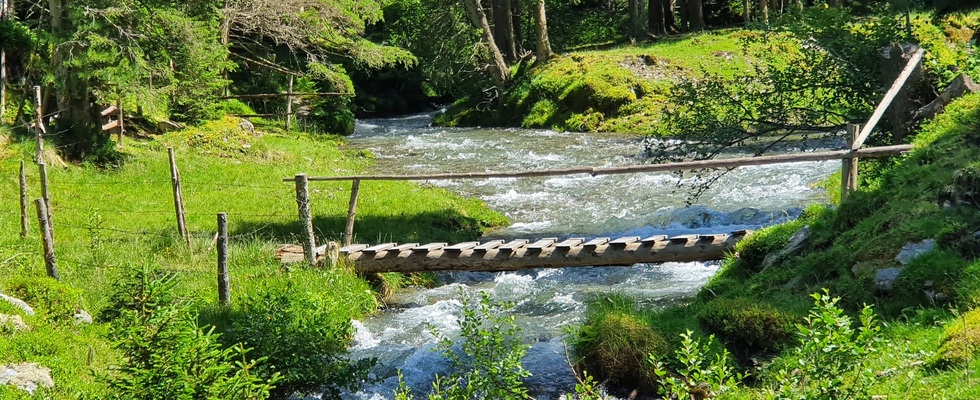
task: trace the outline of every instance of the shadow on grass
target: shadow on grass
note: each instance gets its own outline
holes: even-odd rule
[[[464,215],[455,209],[445,209],[441,211],[391,216],[383,216],[369,215],[356,217],[354,225],[354,242],[372,244],[386,242],[409,243],[413,242],[424,243],[443,241],[452,243],[475,239],[481,235],[485,226],[480,220]],[[230,234],[235,236],[252,234],[286,243],[298,242],[301,232],[300,224],[297,217],[296,221],[267,223],[262,221],[243,221],[237,224]],[[314,230],[318,241],[329,240],[341,240],[346,224],[346,215],[327,216],[314,214]]]

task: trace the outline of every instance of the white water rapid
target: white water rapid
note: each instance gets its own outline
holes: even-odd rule
[[[451,367],[433,350],[435,340],[426,325],[434,326],[444,334],[458,334],[457,321],[461,313],[460,291],[471,294],[488,290],[496,300],[516,302],[515,315],[530,348],[523,364],[533,375],[526,383],[537,399],[554,399],[573,390],[575,381],[565,359],[562,341],[564,327],[580,323],[586,299],[605,293],[622,293],[654,305],[685,301],[717,271],[717,263],[670,263],[655,265],[639,264],[631,267],[550,269],[507,273],[445,273],[445,285],[431,289],[398,292],[387,309],[354,324],[357,330],[352,357],[378,357],[380,365],[373,372],[380,382],[348,396],[352,399],[391,399],[397,384],[396,371],[401,370],[406,382],[418,396],[429,390],[434,374],[447,375]],[[825,192],[812,186],[838,168],[838,162],[812,162],[740,168],[721,178],[694,206],[684,207],[688,192],[677,187],[682,178],[668,172],[592,177],[586,175],[543,178],[437,181],[428,182],[466,196],[478,197],[511,219],[512,225],[491,234],[496,238],[581,237],[694,233],[716,233],[757,228],[797,217],[806,204],[825,201]],[[548,130],[429,128],[431,113],[400,118],[360,121],[347,147],[372,150],[377,157],[379,172],[405,173],[521,170],[586,166],[613,166],[643,163],[641,140],[632,137],[604,134],[560,133]]]

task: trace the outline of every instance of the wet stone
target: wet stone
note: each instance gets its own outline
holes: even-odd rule
[[[898,261],[901,265],[905,265],[913,260],[935,249],[935,240],[931,239],[926,239],[921,242],[915,243],[909,243],[904,246],[894,260]]]
[[[895,282],[901,273],[903,268],[892,267],[878,270],[875,275],[875,286],[877,290],[887,292],[892,290]]]

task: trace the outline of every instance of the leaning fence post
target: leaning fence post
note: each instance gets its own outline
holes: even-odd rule
[[[124,121],[124,114],[122,106],[121,91],[118,84],[116,86],[116,105],[118,116],[118,124],[119,122],[118,131],[117,144],[120,148],[123,147],[123,143],[125,130]]]
[[[354,222],[356,214],[356,210],[360,180],[358,179],[352,180],[352,185],[350,201],[344,236],[344,246],[348,246],[351,245],[352,241]]]
[[[190,238],[187,230],[180,177],[179,172],[176,165],[174,151],[172,147],[168,147],[168,155],[169,159],[173,193],[178,230],[178,232],[182,237],[187,245],[190,246]]]
[[[49,209],[48,211],[43,199],[36,199],[35,201],[39,223],[39,227],[41,235],[42,241],[45,264],[48,276],[57,280],[59,277],[54,250],[54,245],[49,224],[48,217]]]
[[[36,137],[36,163],[43,163],[43,158],[44,144],[43,135],[45,132],[45,128],[43,122],[43,112],[41,92],[41,86],[34,86],[36,107],[36,130],[37,128]]]
[[[296,174],[295,179],[296,200],[298,207],[298,214],[303,232],[303,246],[305,259],[312,264],[316,264],[315,244],[313,224],[308,187],[308,176],[305,174]]]
[[[26,173],[25,166],[25,162],[21,159],[20,168],[20,177],[19,181],[20,185],[20,197],[21,219],[21,238],[26,239],[29,234],[29,219],[28,214],[27,191]]]
[[[227,213],[217,213],[217,219],[218,231],[217,250],[218,272],[217,276],[218,288],[218,300],[220,305],[225,306],[230,305],[230,287],[228,267],[228,224]]]
[[[857,190],[858,170],[859,160],[856,156],[842,159],[841,174],[841,201],[851,193]],[[847,128],[848,142],[848,148],[851,148],[856,142],[860,133],[861,128],[859,124],[848,124]]]
[[[49,193],[48,177],[47,175],[46,164],[42,162],[43,163],[38,163],[39,175],[41,190],[41,197],[45,204],[47,223],[48,229],[52,238],[54,237],[53,224],[53,219],[52,210]]]

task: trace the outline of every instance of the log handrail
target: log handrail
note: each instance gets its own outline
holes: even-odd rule
[[[389,180],[416,180],[513,178],[588,174],[593,176],[650,172],[661,172],[716,168],[728,168],[744,166],[774,164],[794,162],[824,161],[859,157],[864,158],[884,157],[906,153],[911,150],[912,145],[895,145],[860,149],[855,150],[851,149],[795,154],[692,161],[656,164],[645,164],[614,167],[578,167],[562,169],[551,169],[520,171],[505,171],[396,175],[308,176],[309,181]],[[295,177],[284,178],[282,182],[294,182]]]
[[[854,150],[861,148],[871,132],[875,129],[877,124],[886,111],[905,84],[924,56],[924,49],[920,48],[912,55],[901,73],[893,83],[888,91],[864,126],[857,138],[852,145],[851,149]]]

